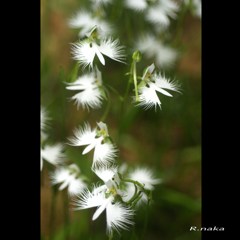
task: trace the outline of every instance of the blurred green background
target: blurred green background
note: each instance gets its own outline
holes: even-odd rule
[[[110,134],[120,150],[118,164],[126,163],[130,166],[148,166],[155,170],[157,176],[163,179],[163,183],[156,187],[153,193],[154,202],[150,207],[140,207],[135,217],[135,226],[128,231],[123,231],[121,236],[116,235],[114,239],[185,240],[196,240],[201,239],[201,232],[189,232],[190,226],[201,226],[201,20],[191,15],[189,11],[182,10],[172,24],[169,35],[172,46],[178,49],[181,54],[174,68],[165,71],[166,76],[172,76],[181,83],[182,94],[174,94],[173,98],[165,98],[161,94],[162,110],[145,110],[132,106],[130,98],[120,115],[120,107],[117,96],[113,94],[111,110],[105,121],[108,125]],[[66,92],[64,82],[72,81],[76,73],[76,62],[72,60],[70,43],[76,42],[78,31],[68,27],[67,23],[70,17],[80,9],[86,6],[88,1],[74,0],[41,0],[41,104],[46,107],[51,119],[48,131],[50,142],[67,142],[67,137],[71,136],[74,128],[87,121],[93,126],[98,122],[106,105],[106,101],[101,110],[89,111],[77,110],[76,106],[69,99],[73,92]],[[41,178],[41,240],[48,240],[78,239],[94,240],[107,239],[104,213],[93,223],[91,219],[94,209],[78,211],[72,211],[71,200],[68,196],[66,191],[59,192],[56,187],[52,187],[49,180],[49,173],[55,168],[45,163]],[[115,9],[109,18],[119,29],[117,36],[120,38],[121,43],[130,49],[127,58],[131,60],[132,46],[137,34],[147,28],[140,13],[120,8]],[[120,93],[124,92],[128,79],[124,74],[129,71],[130,66],[108,60],[105,68],[101,69],[105,81],[116,88]],[[69,162],[76,162],[84,174],[96,181],[97,179],[90,170],[91,164],[88,156],[81,156],[81,148],[66,147],[66,152]],[[138,66],[140,76],[144,67],[152,63],[144,59]],[[77,73],[81,74],[80,68]]]

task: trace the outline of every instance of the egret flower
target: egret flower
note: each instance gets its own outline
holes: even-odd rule
[[[123,47],[119,45],[119,41],[118,39],[114,40],[111,38],[99,39],[99,43],[92,37],[91,36],[91,32],[88,38],[77,43],[73,44],[72,52],[73,54],[73,58],[79,62],[83,67],[84,68],[88,66],[93,67],[93,62],[96,55],[103,66],[104,64],[105,66],[105,60],[104,56],[106,56],[116,61],[124,63],[123,62],[123,61],[125,57],[124,53],[124,49]]]
[[[159,0],[157,3],[149,7],[147,12],[146,14],[146,18],[148,21],[161,27],[164,28],[168,27],[170,23],[170,19],[168,18],[174,18],[176,17],[176,13],[179,8],[177,4],[174,1],[170,0]]]
[[[98,187],[94,187],[92,192],[87,190],[80,194],[79,198],[76,202],[77,210],[85,209],[89,208],[98,207],[93,216],[91,220],[96,220],[102,212],[106,209],[106,214],[107,230],[108,234],[112,234],[113,230],[119,231],[121,229],[128,229],[128,225],[133,225],[132,218],[134,214],[133,210],[126,206],[122,203],[117,200],[117,196],[121,193],[118,190],[119,179],[116,167],[108,168],[104,167],[104,168],[95,169],[93,170],[104,182],[104,184]]]
[[[125,0],[125,6],[128,8],[132,9],[136,11],[142,11],[146,9],[148,5],[147,2],[147,0]]]
[[[79,11],[78,13],[69,20],[69,26],[72,28],[77,28],[81,29],[79,33],[79,37],[82,38],[86,36],[94,27],[97,27],[98,29],[98,34],[102,37],[109,36],[112,34],[113,30],[113,29],[109,23],[97,16],[93,16],[93,15],[86,11]]]
[[[89,152],[93,149],[94,149],[93,163],[93,166],[100,165],[106,165],[113,162],[115,157],[116,157],[117,150],[115,146],[110,140],[107,127],[105,123],[101,122],[99,122],[98,124],[97,122],[98,127],[92,130],[89,124],[87,122],[83,128],[75,129],[74,133],[74,137],[70,138],[70,144],[74,146],[82,146],[87,145],[81,154],[85,154]]]
[[[82,192],[87,186],[85,182],[81,179],[80,170],[76,164],[71,164],[70,166],[57,168],[51,175],[51,180],[53,185],[57,184],[61,184],[59,188],[59,190],[62,190],[67,187],[68,188],[68,192],[70,196],[76,195]]]
[[[71,83],[66,83],[69,85],[65,88],[69,90],[81,91],[70,98],[73,99],[77,106],[78,109],[80,105],[81,106],[88,109],[89,107],[95,109],[100,108],[104,97],[104,91],[102,85],[102,81],[101,72],[97,70],[96,73],[92,72],[84,75],[78,78],[75,82]]]
[[[171,67],[175,61],[178,55],[178,54],[176,50],[168,46],[163,44],[159,39],[157,39],[152,35],[147,35],[142,37],[137,41],[136,48],[146,55],[147,58],[154,58],[155,60],[156,65],[165,68]]]
[[[41,169],[42,171],[43,164],[43,160],[45,160],[51,164],[57,166],[55,165],[61,164],[64,160],[65,155],[62,153],[63,149],[63,145],[61,144],[56,144],[54,145],[47,145],[43,148],[41,148]]]
[[[170,80],[160,73],[153,73],[155,67],[152,63],[152,65],[148,67],[144,74],[142,78],[142,82],[139,85],[138,92],[139,90],[139,104],[137,105],[145,107],[146,109],[150,108],[154,106],[155,110],[158,105],[161,109],[161,103],[157,93],[158,92],[166,96],[171,97],[173,96],[167,91],[165,90],[169,90],[179,92],[179,85],[175,82]]]

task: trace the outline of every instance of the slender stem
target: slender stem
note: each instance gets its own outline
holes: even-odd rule
[[[133,77],[135,90],[136,102],[140,101],[139,100],[138,91],[137,82],[137,78],[136,65],[136,61],[133,61]]]
[[[113,240],[113,232],[110,232],[109,236],[109,240]]]
[[[139,186],[139,187],[144,189],[144,185],[143,185],[137,181],[130,179],[120,179],[125,182],[130,182],[138,186]]]
[[[147,205],[145,209],[145,214],[144,225],[143,229],[142,236],[146,236],[146,232],[149,218],[149,206]]]
[[[110,110],[111,106],[111,102],[110,98],[109,93],[110,92],[106,91],[108,97],[107,98],[107,105],[105,110],[101,118],[100,117],[100,121],[104,122]]]

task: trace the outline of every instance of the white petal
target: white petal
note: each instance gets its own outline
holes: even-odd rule
[[[180,87],[178,83],[170,80],[166,78],[160,74],[155,74],[154,77],[156,86],[160,88],[168,89],[174,91],[179,92],[179,89]]]
[[[140,94],[139,97],[140,103],[137,105],[145,107],[147,109],[153,107],[155,107],[156,109],[157,104],[160,108],[161,104],[161,103],[156,93],[155,88],[151,85],[148,87],[143,87],[139,89]]]
[[[146,168],[137,168],[129,174],[129,178],[133,180],[137,181],[144,185],[145,188],[149,190],[153,190],[154,189],[154,185],[161,183],[161,179],[158,179],[153,176],[153,172],[150,169]]]
[[[109,38],[104,40],[100,43],[99,50],[102,54],[103,54],[116,61],[123,62],[124,58],[125,60],[124,47],[120,46],[119,47],[119,42],[118,40],[114,40],[114,41],[110,38]]]
[[[76,202],[76,210],[85,209],[100,206],[104,203],[106,199],[105,197],[105,193],[99,192],[101,193],[95,194],[91,193],[88,189],[85,189],[79,196],[79,198]]]
[[[94,142],[95,142],[96,130],[91,130],[91,128],[89,124],[87,123],[85,123],[84,126],[74,130],[74,136],[71,138],[69,138],[70,144],[74,146],[79,146],[88,145]]]
[[[112,163],[117,154],[117,150],[115,146],[113,144],[107,143],[100,143],[96,145],[94,153],[93,166],[98,165],[107,165],[108,163]]]
[[[94,142],[92,143],[86,147],[82,153],[84,155],[91,151],[95,146],[96,143]]]
[[[160,88],[156,86],[155,85],[155,90],[167,96],[172,97],[172,95],[165,90]]]
[[[75,101],[75,103],[79,109],[80,104],[83,108],[83,109],[87,108],[88,109],[89,107],[93,109],[97,109],[101,107],[102,103],[103,97],[99,89],[99,88],[89,88],[85,90],[79,93],[78,93],[71,97],[71,99]]]
[[[93,67],[93,61],[96,53],[95,50],[89,42],[85,41],[81,41],[81,42],[74,44],[73,45],[72,50],[73,58],[79,62],[83,67],[84,68],[88,66]]]
[[[108,233],[110,233],[114,230],[118,231],[121,229],[128,229],[128,225],[132,225],[134,224],[132,220],[134,213],[131,209],[124,206],[117,202],[114,204],[110,203],[108,204],[106,209],[107,221],[107,229]]]
[[[117,173],[118,168],[115,166],[110,166],[112,167],[107,166],[103,166],[99,168],[94,168],[92,169],[97,176],[102,180],[105,182],[109,181],[107,180],[112,180],[113,176]]]
[[[93,49],[94,47],[95,52],[97,55],[100,61],[104,66],[105,64],[105,60],[103,56],[99,50],[97,44],[93,44]]]
[[[110,203],[112,199],[112,198],[109,197],[108,199],[105,199],[104,203],[96,210],[92,218],[93,221],[97,219],[101,213],[105,210],[108,205],[109,203],[110,205]]]

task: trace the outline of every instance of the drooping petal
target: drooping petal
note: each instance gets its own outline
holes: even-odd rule
[[[99,59],[100,62],[104,65],[105,65],[105,60],[102,54],[99,50],[99,49],[98,45],[94,43],[92,47],[93,47],[96,54]]]
[[[114,230],[118,231],[121,229],[125,229],[126,231],[129,227],[129,225],[133,225],[134,224],[132,220],[134,214],[133,210],[120,204],[121,203],[116,202],[115,204],[111,203],[108,204],[106,209],[107,227],[107,232],[110,233]]]
[[[97,219],[101,213],[105,210],[108,205],[109,204],[110,204],[113,199],[114,198],[110,197],[106,199],[105,200],[101,206],[99,206],[99,207],[95,212],[92,218],[93,221]]]

